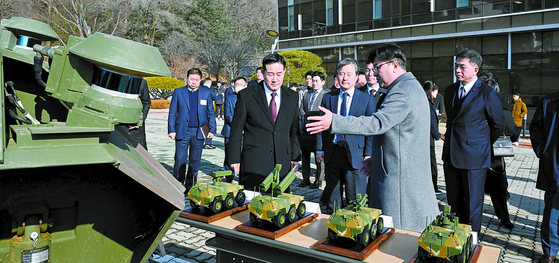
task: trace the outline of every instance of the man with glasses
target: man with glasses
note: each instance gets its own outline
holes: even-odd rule
[[[406,71],[406,56],[398,45],[392,43],[383,45],[371,53],[369,57],[373,62],[373,70],[381,86],[387,89],[386,97],[379,108],[372,116],[363,116],[359,117],[349,116],[344,117],[321,107],[320,108],[326,115],[308,118],[317,121],[307,124],[307,130],[312,133],[323,131],[331,128],[331,132],[337,134],[345,134],[374,135],[372,141],[372,156],[364,161],[364,165],[360,171],[368,175],[371,186],[368,193],[370,195],[369,206],[382,209],[384,214],[392,216],[395,227],[420,232],[424,230],[426,219],[433,220],[439,213],[437,201],[431,179],[429,138],[430,134],[430,109],[422,87],[412,73]]]

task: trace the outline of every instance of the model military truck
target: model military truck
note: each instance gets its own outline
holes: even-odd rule
[[[222,178],[231,175],[233,171],[213,171],[213,183],[209,185],[198,184],[193,186],[189,191],[188,196],[190,200],[190,204],[192,208],[196,208],[199,206],[209,207],[213,213],[218,213],[221,211],[223,206],[225,206],[226,210],[233,208],[235,201],[239,207],[244,203],[246,197],[243,191],[244,187],[243,186],[225,182],[221,182]]]
[[[350,205],[346,208],[337,210],[334,214],[332,214],[327,222],[328,228],[328,237],[332,240],[336,240],[340,237],[351,239],[364,246],[366,246],[383,231],[383,219],[379,216],[382,214],[382,210],[367,207],[367,194],[363,197],[358,193],[356,201],[350,201]]]
[[[294,180],[295,176],[295,171],[291,170],[281,182],[279,182],[279,175],[282,165],[277,163],[275,168],[260,185],[262,190],[267,191],[271,188],[272,196],[266,196],[260,195],[252,199],[248,206],[251,221],[256,222],[260,219],[266,220],[273,223],[280,228],[284,227],[288,222],[291,223],[296,221],[297,217],[302,218],[306,211],[306,205],[303,203],[304,197],[302,196],[285,193],[284,192]]]
[[[418,241],[418,260],[421,262],[428,262],[432,259],[445,259],[451,262],[457,262],[464,263],[468,261],[472,248],[472,244],[471,225],[459,224],[459,218],[449,211],[451,211],[451,206],[445,205],[443,213],[436,218],[422,233]]]

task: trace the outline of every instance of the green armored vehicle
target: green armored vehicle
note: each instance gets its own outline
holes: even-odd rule
[[[250,213],[250,221],[257,222],[259,218],[274,223],[277,227],[282,228],[289,222],[291,223],[296,221],[298,217],[301,218],[306,214],[306,207],[303,202],[304,198],[303,196],[283,193],[295,178],[295,171],[291,170],[279,184],[279,175],[282,165],[277,163],[275,168],[261,184],[262,190],[267,191],[271,186],[272,190],[272,196],[266,196],[260,195],[252,199],[248,206]]]
[[[1,20],[0,32],[0,262],[146,262],[184,206],[184,187],[154,158],[128,134],[128,127],[142,125],[142,104],[138,94],[146,76],[169,76],[170,72],[159,51],[153,47],[103,33],[96,33],[86,38],[70,36],[65,46],[54,46],[48,43],[59,39],[47,23],[20,17]]]
[[[346,208],[342,209],[338,209],[335,213],[331,215],[327,222],[328,230],[328,237],[332,240],[336,240],[340,237],[351,239],[357,242],[363,246],[368,246],[370,242],[380,235],[384,226],[383,219],[379,216],[382,214],[382,210],[367,207],[367,194],[362,198],[361,194],[357,194],[357,201],[350,201],[350,205]]]
[[[235,201],[239,207],[244,203],[246,198],[243,186],[225,182],[221,182],[221,179],[232,174],[232,171],[213,171],[213,184],[209,185],[196,184],[189,190],[188,196],[190,200],[190,204],[192,208],[197,208],[200,206],[208,207],[215,213],[219,213],[224,205],[226,210],[233,208]]]
[[[427,262],[433,259],[445,259],[451,262],[457,262],[462,263],[467,262],[472,251],[472,243],[471,226],[469,225],[459,223],[459,218],[449,211],[451,211],[451,206],[445,205],[443,214],[439,215],[422,233],[418,241],[418,260],[421,262]]]

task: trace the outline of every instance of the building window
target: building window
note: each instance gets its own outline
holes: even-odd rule
[[[465,7],[469,6],[469,0],[456,0],[456,7]]]
[[[334,7],[334,0],[326,0],[326,25],[329,26],[333,25],[334,23],[335,18]]]
[[[288,23],[289,31],[294,31],[295,29],[295,21],[294,8],[293,6],[289,6],[288,9]]]
[[[373,19],[377,19],[382,18],[382,0],[374,0],[373,3],[374,3],[373,12]]]

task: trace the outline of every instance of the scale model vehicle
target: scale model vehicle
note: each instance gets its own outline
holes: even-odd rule
[[[303,196],[285,193],[284,192],[295,179],[295,171],[291,170],[279,184],[279,175],[282,165],[277,163],[275,168],[260,185],[265,192],[271,187],[272,189],[272,196],[265,196],[261,195],[254,197],[248,205],[248,209],[250,212],[250,220],[257,223],[259,218],[271,222],[280,228],[283,228],[288,222],[291,223],[304,216],[306,212],[306,207],[303,202],[304,198]]]
[[[367,197],[366,193],[362,198],[361,194],[357,194],[357,201],[350,201],[350,205],[346,208],[342,209],[338,209],[335,213],[331,215],[327,222],[328,230],[328,237],[332,240],[336,240],[340,237],[351,239],[358,242],[361,246],[368,246],[371,241],[381,234],[384,226],[383,220],[380,216],[383,210],[367,207]]]
[[[142,126],[142,104],[138,95],[145,76],[170,76],[170,71],[157,48],[111,35],[97,32],[86,38],[70,36],[64,46],[53,46],[60,39],[48,24],[27,18],[14,17],[1,20],[0,34],[0,262],[146,262],[184,207],[184,187],[154,158],[128,134],[128,126]]]
[[[436,259],[440,259],[447,260],[451,262],[455,262],[464,263],[468,261],[472,250],[472,243],[471,226],[466,224],[460,224],[458,217],[451,213],[451,206],[445,205],[443,213],[436,218],[422,233],[418,241],[418,260],[421,262],[427,262]]]
[[[213,171],[213,184],[208,184],[204,185],[199,183],[193,186],[189,191],[188,196],[190,200],[190,204],[192,208],[197,208],[200,206],[209,207],[213,213],[219,213],[224,206],[226,210],[233,208],[235,201],[239,207],[245,202],[246,197],[244,191],[243,193],[244,188],[242,185],[238,185],[221,181],[224,177],[232,174],[232,171]]]

